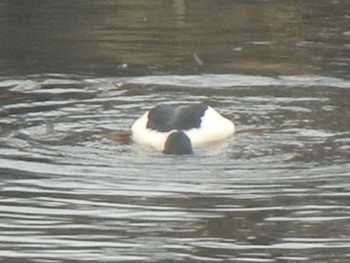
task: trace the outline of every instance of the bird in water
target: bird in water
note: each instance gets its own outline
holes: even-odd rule
[[[163,104],[155,107],[146,112],[134,122],[131,128],[131,132],[132,140],[137,143],[151,146],[166,154],[193,154],[193,148],[200,145],[211,142],[226,139],[235,133],[235,127],[232,121],[222,116],[212,107],[202,104],[174,105]]]

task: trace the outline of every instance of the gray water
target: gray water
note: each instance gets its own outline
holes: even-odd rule
[[[35,6],[23,1],[2,1],[0,31],[8,41],[1,41],[0,114],[0,262],[289,262],[350,262],[350,104],[348,2],[298,1],[288,4],[271,1],[123,1],[37,1]],[[208,103],[236,123],[237,133],[233,138],[197,149],[193,156],[165,156],[151,148],[133,144],[123,135],[144,111],[159,103],[184,103],[197,101]]]

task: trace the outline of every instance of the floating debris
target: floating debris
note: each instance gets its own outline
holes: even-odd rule
[[[197,53],[193,53],[193,57],[196,62],[198,65],[203,66],[204,64],[202,60],[198,55]]]

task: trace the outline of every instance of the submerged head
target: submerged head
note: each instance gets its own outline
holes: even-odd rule
[[[193,151],[191,142],[188,136],[182,131],[175,131],[171,133],[170,133],[166,141],[163,151],[163,153],[168,154],[175,154],[179,155],[188,154],[193,154]]]

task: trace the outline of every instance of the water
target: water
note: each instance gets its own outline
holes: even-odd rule
[[[89,261],[155,262],[168,261],[212,262],[219,261],[278,262],[314,261],[345,262],[349,257],[349,170],[350,146],[348,122],[342,120],[349,108],[344,93],[349,82],[313,76],[275,78],[233,75],[175,76],[86,79],[81,80],[63,75],[46,75],[1,82],[2,89],[7,90],[2,100],[1,161],[1,257],[9,260],[24,259],[36,262]],[[114,130],[127,130],[135,119],[147,108],[156,103],[176,100],[180,97],[185,101],[198,100],[208,102],[236,122],[238,133],[233,139],[198,150],[194,156],[165,156],[152,149],[118,141]],[[185,84],[189,78],[193,86],[190,95]],[[320,93],[319,83],[325,83]],[[264,81],[270,85],[261,88]],[[241,85],[227,86],[236,82]],[[333,82],[335,87],[326,85]]]
[[[258,1],[219,1],[219,5],[205,0],[202,7],[195,1],[152,1],[148,4],[142,1],[118,1],[42,3],[31,8],[25,3],[3,1],[0,30],[8,37],[21,39],[21,43],[10,48],[6,41],[1,43],[0,118],[0,262],[325,262],[348,262],[350,258],[350,198],[350,117],[348,63],[347,2],[278,3]],[[166,156],[151,148],[135,145],[123,135],[143,112],[157,103],[173,102],[206,102],[236,123],[237,133],[233,138],[195,150],[194,156]],[[9,34],[9,27],[13,32],[38,32],[30,37],[24,34]],[[275,21],[270,18],[276,11],[281,20]],[[61,41],[47,46],[52,37]],[[201,31],[199,40],[190,36]]]

